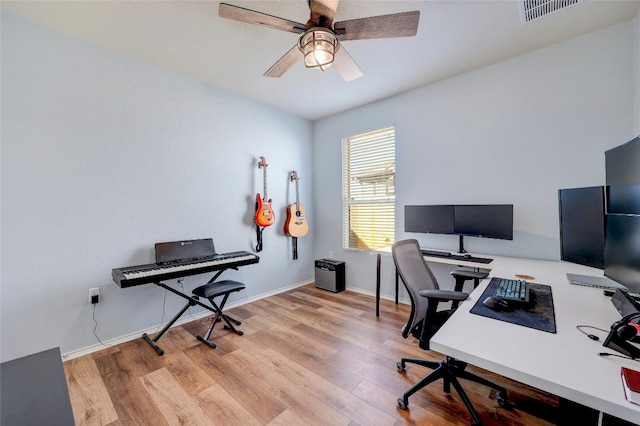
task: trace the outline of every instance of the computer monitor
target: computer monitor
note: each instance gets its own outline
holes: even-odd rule
[[[615,185],[607,187],[607,213],[616,214],[633,214],[640,215],[640,183],[632,185]],[[640,162],[638,166],[640,169]]]
[[[608,214],[606,218],[606,237],[604,257],[605,258],[604,275],[628,288],[631,292],[640,293],[640,215]]]
[[[497,204],[493,205],[405,205],[405,232],[411,232],[459,235],[459,253],[465,253],[463,236],[469,236],[509,240],[513,240],[513,204]]]
[[[638,188],[640,184],[640,135],[631,141],[605,152],[607,193],[609,197],[607,204],[605,251],[604,256],[604,275],[623,285],[632,292],[640,293],[640,208],[640,192]]]
[[[605,216],[605,202],[603,186],[563,189],[558,190],[560,238],[561,259],[569,262],[604,269]]]
[[[454,234],[454,205],[406,205],[404,215],[404,228],[405,232],[429,233],[442,234]]]
[[[497,204],[493,205],[454,205],[454,233],[458,235],[509,240],[513,240],[513,205],[509,204]]]
[[[606,177],[606,182],[607,186],[620,185],[629,185],[640,184],[640,151],[640,135],[626,143],[606,151],[605,153]]]
[[[469,236],[509,240],[513,240],[513,205],[503,205],[456,205],[454,211],[455,216],[454,221],[454,230],[455,234],[459,235],[459,253],[466,253],[464,246],[464,236]]]

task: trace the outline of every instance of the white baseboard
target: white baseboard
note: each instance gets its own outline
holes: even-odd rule
[[[114,338],[89,346],[62,354],[62,360],[65,361],[93,353],[104,349],[110,346],[115,346],[133,340],[140,338],[144,332],[153,336],[164,324],[160,324],[155,326],[151,327]],[[310,280],[268,292],[253,297],[240,300],[229,304],[225,306],[225,310],[240,306],[294,289],[315,282]],[[176,321],[172,328],[192,321],[212,315],[210,311],[204,311],[197,314],[184,317]]]

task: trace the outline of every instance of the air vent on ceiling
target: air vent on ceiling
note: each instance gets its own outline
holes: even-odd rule
[[[584,0],[522,0],[520,3],[520,9],[522,24],[527,23],[565,8],[581,3]]]

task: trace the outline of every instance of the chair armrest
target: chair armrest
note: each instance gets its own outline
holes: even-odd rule
[[[475,271],[463,269],[457,269],[450,272],[450,275],[467,279],[482,279],[487,278],[490,272],[482,271]]]
[[[437,299],[443,301],[461,301],[467,299],[469,294],[464,292],[455,291],[449,290],[443,290],[430,289],[426,290],[419,291],[420,296],[424,297]]]

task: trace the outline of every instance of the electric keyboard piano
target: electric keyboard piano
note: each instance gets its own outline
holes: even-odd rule
[[[231,252],[187,259],[182,259],[164,262],[112,269],[112,275],[113,281],[122,288],[130,287],[144,284],[155,283],[159,281],[199,274],[218,270],[234,268],[259,262],[259,257],[252,253],[244,251]]]
[[[159,355],[163,355],[164,351],[157,343],[164,333],[192,306],[200,306],[219,316],[222,309],[203,304],[197,295],[189,295],[162,281],[215,271],[214,275],[206,284],[214,284],[218,277],[226,270],[259,262],[259,257],[251,252],[239,251],[220,254],[216,254],[212,238],[205,239],[165,242],[155,244],[156,263],[152,264],[134,266],[112,269],[112,275],[113,281],[122,288],[152,283],[186,300],[185,305],[153,338],[146,333],[141,336],[154,348]],[[236,320],[225,314],[225,318],[232,320],[239,324]],[[223,302],[220,306],[225,306]]]

